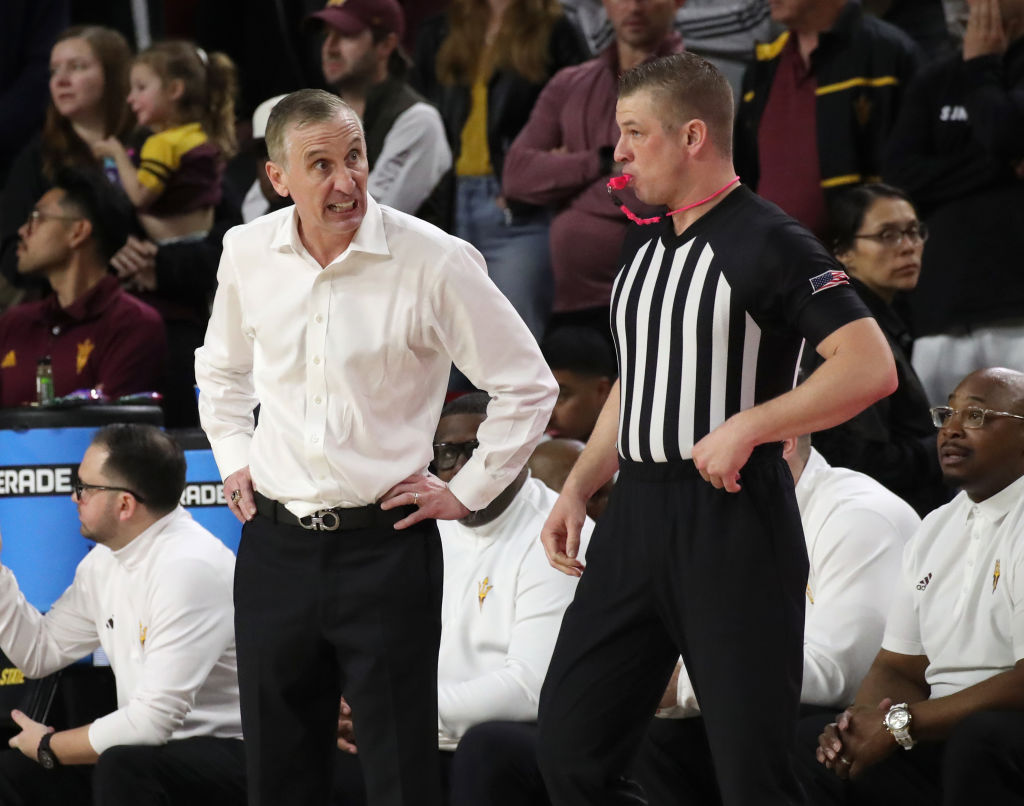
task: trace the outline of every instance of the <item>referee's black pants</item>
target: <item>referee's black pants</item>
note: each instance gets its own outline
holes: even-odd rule
[[[437,673],[443,559],[435,522],[427,520],[400,532],[389,526],[337,532],[309,531],[258,516],[243,527],[235,574],[235,618],[242,720],[246,748],[250,806],[323,806],[330,798],[340,694],[344,694],[352,710],[369,806],[436,806],[441,802],[437,757]]]
[[[608,509],[592,535],[583,576],[563,620],[541,696],[538,760],[554,806],[600,806],[635,802],[626,773],[667,684],[678,655],[683,656],[700,702],[719,789],[725,806],[771,806],[804,802],[791,763],[801,686],[804,601],[808,564],[792,477],[777,445],[759,447],[741,472],[741,493],[719,491],[701,479],[692,462],[667,465],[623,463]]]

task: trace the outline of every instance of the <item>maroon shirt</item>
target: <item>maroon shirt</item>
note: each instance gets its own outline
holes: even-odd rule
[[[610,175],[601,171],[600,147],[615,147],[619,133],[615,118],[619,71],[616,45],[612,45],[594,59],[559,71],[544,88],[532,110],[530,118],[507,152],[503,170],[503,192],[508,198],[559,208],[550,225],[551,260],[555,283],[553,311],[562,312],[608,306],[628,221],[609,198],[606,186]],[[650,217],[664,210],[641,204],[629,188],[617,194],[639,216]],[[672,34],[662,42],[653,58],[683,51],[683,44],[678,34]],[[550,153],[557,147],[565,147],[568,153]]]
[[[0,406],[7,408],[26,404],[36,399],[35,377],[38,358],[48,355],[52,358],[55,394],[60,397],[78,389],[102,387],[105,394],[112,399],[129,393],[159,390],[162,384],[166,351],[166,335],[161,317],[154,309],[123,291],[115,277],[108,276],[65,309],[60,307],[55,293],[43,300],[15,306],[0,316]]]
[[[828,225],[826,204],[821,182],[816,116],[817,80],[800,55],[796,35],[791,35],[782,52],[758,131],[759,165],[758,195],[775,203],[787,213],[820,237],[824,237]]]

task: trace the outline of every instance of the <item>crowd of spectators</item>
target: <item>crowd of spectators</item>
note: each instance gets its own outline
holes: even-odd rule
[[[1020,429],[1020,380],[976,371],[992,366],[1024,371],[1024,249],[1024,0],[418,0],[301,0],[200,3],[10,0],[0,54],[0,406],[31,405],[37,361],[51,358],[57,396],[88,389],[106,398],[159,391],[167,427],[197,426],[194,352],[202,346],[226,230],[289,204],[267,179],[266,122],[271,109],[288,92],[311,85],[337,93],[360,115],[365,129],[370,193],[378,203],[411,213],[469,242],[484,256],[490,277],[525,321],[561,387],[546,441],[486,521],[465,520],[444,532],[445,562],[494,584],[497,560],[458,554],[483,533],[531,574],[540,547],[500,540],[490,520],[522,535],[551,503],[537,478],[557,490],[588,437],[618,374],[607,315],[628,222],[607,192],[620,169],[614,161],[617,76],[634,65],[689,48],[720,65],[736,89],[735,164],[741,180],[819,236],[881,326],[895,357],[900,389],[848,422],[788,447],[815,577],[829,592],[816,603],[808,587],[808,658],[845,623],[828,602],[833,588],[869,587],[856,663],[830,671],[842,681],[814,698],[806,740],[821,733],[820,709],[842,710],[844,726],[862,717],[904,658],[948,653],[903,623],[883,628],[886,572],[899,576],[899,551],[918,523],[907,503],[934,533],[969,506],[954,488],[999,475],[991,496],[1020,486],[1014,469],[954,471],[936,448],[936,427],[961,426],[967,447],[987,418]],[[512,663],[511,632],[484,658],[443,632],[441,675],[453,702],[439,727],[440,746],[453,752],[463,802],[479,802],[480,769],[454,753],[480,720],[531,722],[553,634],[531,637],[527,680],[504,684],[526,698],[476,720],[457,698],[474,687],[500,686],[499,666]],[[700,709],[680,667],[657,720],[636,770],[653,803],[713,802],[717,794],[699,781]],[[819,534],[858,529],[845,548],[883,537],[871,520],[889,507],[901,522],[865,581],[859,565],[814,543]],[[858,760],[825,728],[811,785],[831,798],[854,797],[857,789],[819,775]],[[485,403],[443,413],[436,441],[469,446],[485,414]],[[903,690],[934,697],[980,684],[978,674],[935,687],[947,674],[902,666]],[[532,735],[503,728],[478,736],[487,747],[532,748]],[[339,778],[340,803],[358,802],[358,776]],[[983,668],[996,675],[1019,659],[1008,651]],[[663,212],[645,208],[626,188],[620,198],[641,217]],[[924,738],[945,742],[957,720],[949,718]],[[680,776],[694,782],[690,796],[668,797]],[[908,551],[903,574],[926,574],[932,574]],[[1009,548],[990,585],[1014,573]],[[1024,640],[1016,612],[1001,637]],[[809,373],[821,361],[808,344],[802,364]],[[825,495],[836,506],[816,519],[812,509]],[[448,625],[483,607],[484,591]],[[667,758],[691,754],[689,770],[673,768]],[[829,676],[808,659],[804,680]],[[603,490],[589,515],[599,518],[608,497]],[[950,538],[941,562],[952,564],[957,544]],[[467,380],[453,376],[450,396],[458,396]],[[1019,741],[1022,719],[1001,735]],[[1008,505],[989,517],[999,530]],[[1008,701],[988,699],[984,707],[997,711]],[[503,622],[478,642],[512,628]],[[843,519],[843,505],[863,514]]]

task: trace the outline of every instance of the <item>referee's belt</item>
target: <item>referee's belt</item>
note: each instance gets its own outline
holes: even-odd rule
[[[403,506],[383,511],[378,504],[352,508],[337,507],[320,510],[300,518],[293,514],[282,504],[259,493],[254,491],[254,497],[258,514],[278,524],[302,528],[313,531],[340,531],[379,528],[392,526],[416,510],[415,506]]]

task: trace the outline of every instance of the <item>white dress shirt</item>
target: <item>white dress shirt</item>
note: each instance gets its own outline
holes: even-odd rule
[[[904,551],[902,572],[886,626],[883,648],[900,654],[928,656],[925,676],[932,698],[950,695],[1012,668],[1024,655],[1024,478],[1020,478],[983,502],[975,503],[962,491],[950,503],[930,513]]]
[[[901,552],[907,540],[914,534],[921,521],[911,506],[876,481],[859,472],[830,465],[813,447],[795,489],[810,565],[805,603],[804,658],[801,703],[826,706],[844,706],[852,701],[879,648],[900,565]],[[696,697],[684,666],[680,671],[677,693],[679,706],[659,715],[674,717],[693,716],[700,712]]]
[[[98,754],[115,745],[153,745],[196,736],[241,738],[232,601],[234,554],[179,506],[116,552],[96,544],[78,566],[73,582],[45,615],[27,603],[11,570],[0,566],[0,647],[30,679],[51,674],[101,647],[109,659],[116,681],[118,709],[94,721],[89,730],[89,742]]]
[[[445,565],[438,674],[439,748],[453,750],[464,733],[474,725],[491,720],[536,721],[540,689],[548,667],[565,609],[573,599],[578,579],[555,570],[548,563],[540,538],[541,529],[558,496],[541,482],[531,476],[502,514],[485,525],[470,528],[453,521],[438,521]],[[582,561],[594,524],[588,517],[581,532],[580,556]]]
[[[483,259],[474,247],[414,217],[378,205],[368,195],[366,215],[347,250],[322,269],[298,238],[296,208],[282,209],[226,233],[215,301],[204,345],[195,353],[201,419],[223,478],[249,464],[255,488],[301,517],[325,507],[374,504],[395,483],[426,468],[432,457],[431,439],[443,404],[452,360],[471,382],[491,395],[487,418],[478,431],[479,448],[450,484],[451,492],[472,511],[483,508],[514,479],[543,433],[558,389],[529,330],[487,276]],[[260,403],[260,425],[254,432],[252,410]]]

